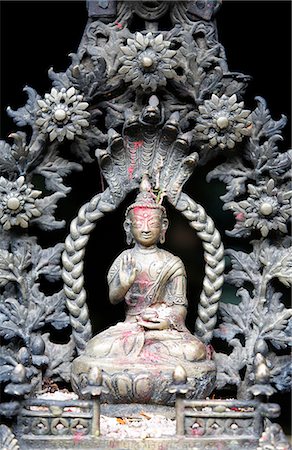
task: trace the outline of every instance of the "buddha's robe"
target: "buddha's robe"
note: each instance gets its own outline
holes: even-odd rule
[[[142,363],[158,363],[165,362],[176,365],[184,361],[197,361],[206,359],[206,346],[190,333],[185,325],[185,320],[187,303],[186,294],[186,275],[184,265],[179,258],[164,250],[156,248],[154,252],[147,251],[143,253],[134,251],[134,249],[124,251],[114,262],[108,273],[108,284],[115,282],[119,276],[120,261],[129,251],[135,259],[138,271],[134,283],[125,295],[126,315],[125,321],[117,324],[100,333],[90,340],[86,346],[85,353],[88,357],[99,358],[114,359],[129,364],[137,362]],[[142,320],[151,321],[151,317],[166,319],[168,323],[168,328],[161,330],[150,330],[138,323]]]

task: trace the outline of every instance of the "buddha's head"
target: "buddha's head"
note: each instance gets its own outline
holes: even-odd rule
[[[124,224],[127,237],[127,243],[130,244],[134,241],[145,247],[153,246],[159,242],[162,243],[165,241],[165,234],[168,227],[168,221],[165,208],[160,204],[156,202],[155,196],[152,191],[148,178],[144,176],[140,187],[140,191],[134,203],[128,207]]]

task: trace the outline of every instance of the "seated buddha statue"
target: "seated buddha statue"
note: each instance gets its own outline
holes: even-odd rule
[[[96,367],[102,370],[104,381],[109,389],[106,399],[114,403],[142,402],[159,403],[167,403],[171,402],[167,388],[172,382],[172,373],[178,365],[183,366],[193,386],[194,397],[199,398],[209,393],[213,389],[215,372],[214,362],[207,358],[206,346],[187,329],[185,322],[187,311],[186,284],[186,272],[181,259],[156,245],[164,242],[168,224],[165,207],[157,203],[149,182],[144,178],[141,184],[140,191],[134,203],[128,207],[124,224],[128,244],[134,244],[131,248],[122,252],[113,263],[108,273],[109,298],[112,304],[125,302],[125,320],[96,335],[88,342],[83,355],[79,356],[73,363],[73,373],[77,379],[83,379],[78,387],[73,383],[78,392],[91,368]]]

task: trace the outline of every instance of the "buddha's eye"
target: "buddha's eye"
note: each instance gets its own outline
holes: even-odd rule
[[[141,221],[135,221],[132,223],[133,227],[139,228],[139,227],[143,226],[143,222]]]
[[[151,221],[150,223],[149,221],[149,226],[155,227],[159,227],[160,226],[160,222],[158,221]]]

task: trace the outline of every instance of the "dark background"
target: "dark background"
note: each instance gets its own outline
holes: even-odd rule
[[[85,1],[1,1],[0,3],[1,19],[1,122],[0,136],[4,139],[17,128],[5,112],[9,104],[14,110],[26,103],[26,95],[21,91],[25,85],[33,86],[41,96],[52,88],[46,72],[52,65],[55,71],[64,71],[70,63],[68,54],[77,50],[87,19]],[[290,119],[284,131],[284,149],[289,147],[291,135],[290,113],[291,109],[291,1],[224,1],[217,17],[219,39],[225,47],[230,71],[241,72],[253,77],[246,95],[246,107],[255,108],[254,97],[259,95],[265,98],[274,119],[279,119],[282,113]],[[122,318],[123,306],[111,306],[108,301],[105,277],[110,264],[120,251],[126,247],[122,224],[124,211],[129,199],[118,210],[98,223],[88,245],[85,263],[85,274],[89,305],[95,333]],[[188,274],[188,299],[198,299],[204,271],[201,244],[183,219],[170,208],[169,215],[171,223],[165,247],[181,257],[185,263]],[[60,203],[57,213],[60,218],[67,217],[67,226],[65,230],[51,233],[40,233],[39,238],[44,245],[52,245],[57,241],[63,241],[68,233],[70,220],[76,216],[79,207],[100,191],[100,174],[96,164],[92,164],[66,181],[74,186],[67,202]],[[207,211],[214,219],[223,236],[225,229],[232,229],[232,214],[222,211],[222,202],[217,198],[224,193],[224,186],[215,181],[209,185],[204,181],[206,173],[212,168],[212,162],[188,182],[186,190],[194,199],[203,204]],[[282,423],[288,428],[290,421],[289,396],[279,398],[283,409]],[[224,247],[247,248],[244,243],[224,237]],[[195,301],[190,300],[191,307],[188,319],[189,326],[193,328],[195,316]],[[228,286],[224,291],[223,301],[234,301],[234,289]]]

